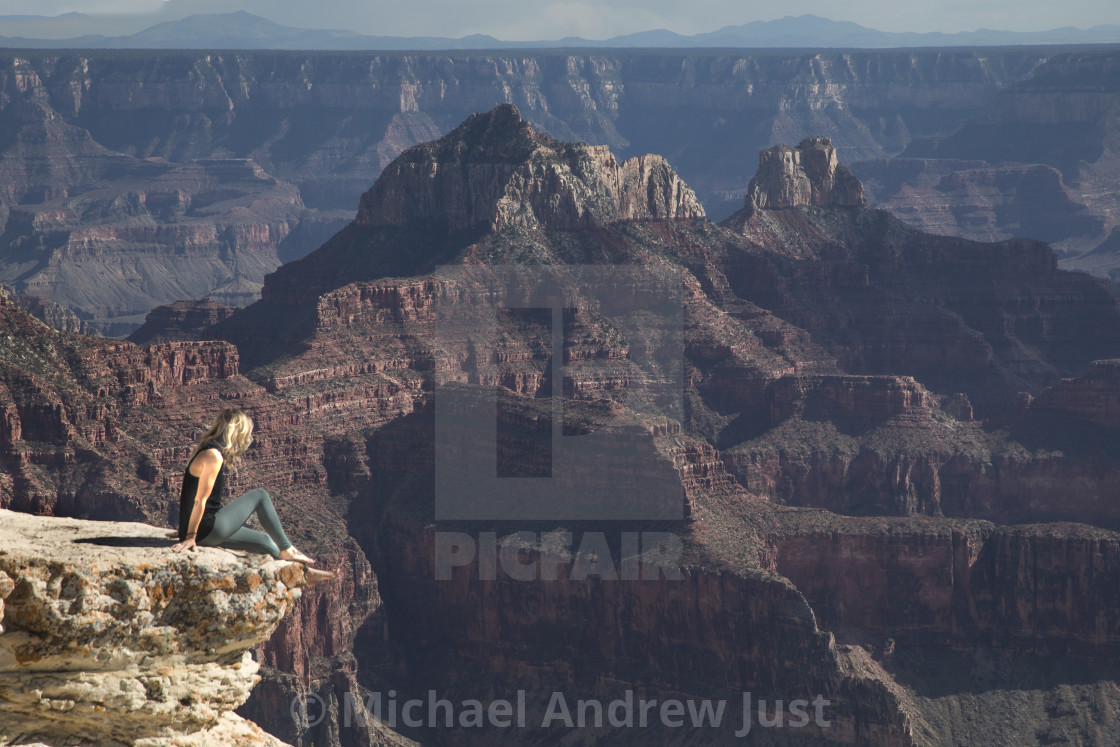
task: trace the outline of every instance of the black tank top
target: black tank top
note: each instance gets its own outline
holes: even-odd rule
[[[206,501],[203,514],[197,531],[196,542],[200,542],[212,531],[216,514],[221,507],[226,467],[223,462],[210,494]],[[180,502],[179,527],[179,540],[183,541],[189,531],[189,521],[194,508],[194,500],[198,490],[199,478],[191,474],[189,469],[197,455],[188,464],[184,474]],[[206,449],[216,449],[220,451],[225,446],[219,441],[210,441],[199,450],[199,454]]]

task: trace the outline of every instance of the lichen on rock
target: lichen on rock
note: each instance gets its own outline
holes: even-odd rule
[[[231,712],[245,701],[259,678],[250,649],[268,639],[299,598],[305,582],[303,566],[215,548],[176,555],[161,530],[147,524],[39,517],[0,509],[0,599],[4,629],[0,638],[0,745],[44,744],[139,744],[151,746],[178,744],[284,744]]]

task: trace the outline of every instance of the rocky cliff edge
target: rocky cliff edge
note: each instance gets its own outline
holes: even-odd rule
[[[246,701],[259,676],[249,649],[268,639],[299,598],[305,582],[303,566],[209,547],[185,555],[172,554],[162,530],[146,524],[39,517],[0,509],[0,731],[0,745],[141,745],[145,746],[227,744],[280,746],[284,744],[232,711]]]

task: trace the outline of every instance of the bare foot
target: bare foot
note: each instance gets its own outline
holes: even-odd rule
[[[179,534],[177,530],[170,530],[165,533],[165,537],[173,539],[178,539]]]
[[[334,579],[336,575],[333,571],[328,571],[309,567],[305,569],[306,586],[310,587],[314,586],[321,582]]]
[[[292,546],[279,553],[279,558],[283,560],[302,563],[306,565],[310,565],[315,563],[315,560],[304,554],[295,547]]]

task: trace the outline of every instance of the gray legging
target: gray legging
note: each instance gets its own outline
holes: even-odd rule
[[[245,493],[216,512],[213,529],[198,544],[208,546],[215,546],[257,553],[266,553],[277,559],[280,552],[292,546],[282,528],[269,494],[262,488],[256,488]],[[250,516],[255,513],[265,532],[257,531],[243,526]]]

